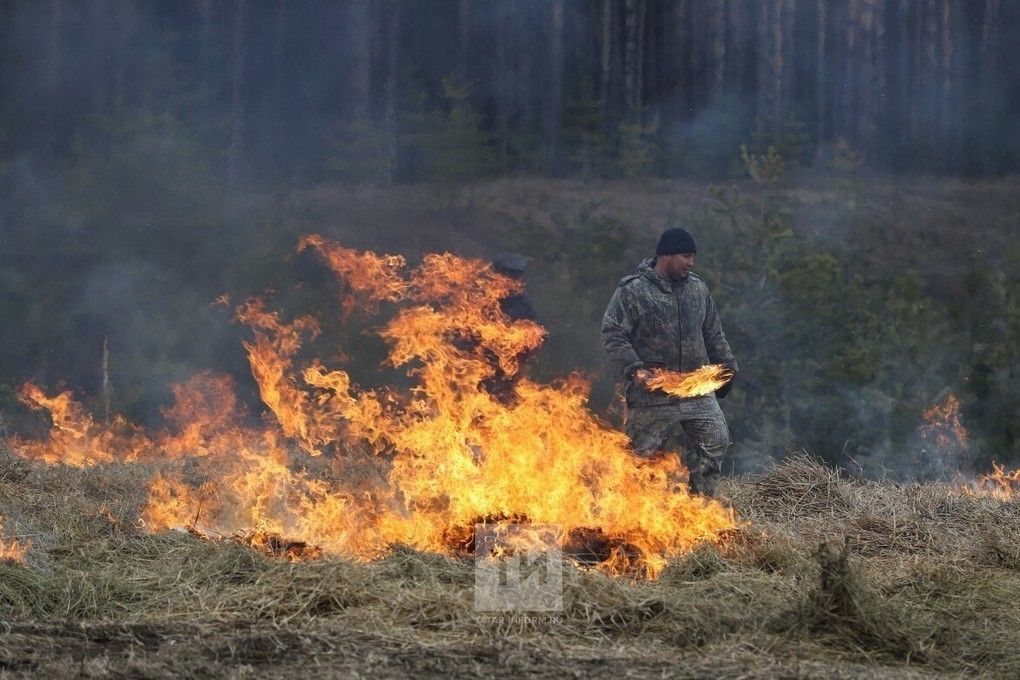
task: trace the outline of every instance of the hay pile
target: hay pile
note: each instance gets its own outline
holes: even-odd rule
[[[536,674],[728,676],[903,677],[974,674],[1011,678],[1020,664],[1020,503],[956,495],[947,486],[856,482],[808,458],[794,458],[759,478],[729,480],[722,489],[746,523],[719,548],[706,546],[672,562],[657,582],[626,582],[565,565],[563,611],[550,618],[491,614],[474,611],[472,562],[395,547],[385,559],[366,565],[330,557],[296,564],[272,558],[232,541],[210,541],[185,533],[144,534],[135,524],[150,471],[140,466],[112,465],[83,470],[33,467],[25,477],[0,477],[0,515],[33,541],[27,564],[0,563],[0,674],[90,675],[253,674],[270,677],[325,672],[341,675],[485,673],[499,675]]]

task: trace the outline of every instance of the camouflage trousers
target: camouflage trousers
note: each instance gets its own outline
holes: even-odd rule
[[[684,437],[687,444],[682,460],[689,471],[689,487],[691,492],[714,497],[721,470],[722,460],[730,445],[728,425],[716,399],[711,396],[694,400],[697,404],[683,402],[672,404],[648,406],[629,406],[626,417],[626,431],[637,454],[648,458],[662,452],[681,453]]]

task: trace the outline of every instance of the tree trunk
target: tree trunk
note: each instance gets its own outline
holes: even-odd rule
[[[711,51],[709,83],[706,100],[710,102],[716,93],[722,91],[724,84],[724,71],[726,55],[726,41],[725,26],[726,6],[722,1],[711,2],[709,18],[710,23],[709,30],[711,37]]]
[[[664,121],[679,121],[684,115],[683,107],[684,71],[683,50],[685,46],[681,39],[682,29],[687,3],[683,0],[674,2],[662,3],[658,20],[661,24],[658,40],[656,74],[656,95],[662,114]],[[663,126],[660,132],[665,142],[670,131],[670,126]]]
[[[229,165],[228,172],[231,183],[236,184],[240,181],[244,156],[244,135],[245,113],[243,96],[243,89],[246,52],[245,48],[246,34],[246,0],[235,0],[234,7],[232,46],[232,93],[231,116],[231,142],[229,152]]]
[[[986,0],[984,4],[979,50],[977,57],[979,71],[976,78],[976,114],[981,122],[980,127],[986,129],[996,116],[998,107],[995,95],[1003,69],[1003,61],[1000,52],[999,24],[1000,18],[1000,0]],[[981,145],[983,149],[975,154],[977,161],[976,166],[979,171],[1002,171],[1002,166],[994,162],[989,163],[989,154],[990,146],[987,141]]]
[[[128,82],[128,67],[132,60],[132,55],[129,46],[131,36],[135,33],[138,22],[135,6],[132,0],[127,0],[120,3],[119,10],[114,13],[116,26],[117,48],[114,58],[113,89],[112,100],[114,115],[119,124],[123,122],[124,112],[126,106]]]
[[[639,109],[641,102],[641,39],[640,35],[644,1],[640,0],[625,0],[624,45],[624,82],[625,108],[628,116],[634,115]]]
[[[856,24],[856,36],[858,43],[853,51],[858,57],[854,70],[856,78],[855,91],[851,91],[851,96],[856,105],[855,136],[860,146],[867,148],[872,140],[875,127],[874,110],[874,102],[877,76],[874,61],[874,43],[873,36],[875,21],[873,0],[859,0],[856,4],[857,15],[854,19]]]
[[[508,160],[510,125],[510,115],[511,81],[509,73],[510,68],[507,42],[508,38],[506,30],[497,30],[495,38],[495,103],[495,124],[503,165],[506,169]]]
[[[896,101],[891,103],[890,112],[890,119],[897,130],[906,131],[904,138],[899,140],[900,148],[911,141],[910,84],[911,80],[912,34],[910,0],[898,0],[896,8],[898,21],[896,22],[897,36],[892,48],[897,55],[897,60],[894,65],[894,72],[896,80]],[[901,159],[901,165],[897,168],[902,170],[904,166]]]
[[[909,32],[910,38],[908,52],[910,65],[905,82],[905,101],[908,112],[908,136],[911,144],[915,144],[920,134],[920,116],[922,103],[920,99],[921,83],[924,71],[923,47],[924,41],[924,16],[925,8],[922,3],[909,0],[902,0],[909,25]]]
[[[599,99],[601,111],[603,115],[604,123],[609,124],[610,95],[611,65],[613,35],[613,9],[612,0],[602,0],[601,13],[601,34]]]
[[[211,95],[212,85],[210,81],[211,74],[212,44],[212,17],[213,11],[212,0],[197,0],[197,6],[201,20],[199,56],[199,76],[200,86],[203,91],[203,106],[207,118],[211,117]]]
[[[371,18],[371,6],[369,0],[352,0],[349,6],[350,11],[347,36],[351,46],[352,59],[349,90],[350,120],[356,123],[363,123],[369,120],[370,108],[371,64],[370,42]]]
[[[60,87],[61,49],[62,44],[61,35],[63,20],[63,0],[50,0],[47,42],[47,82],[50,94],[55,96]]]
[[[982,78],[987,81],[992,81],[992,77],[997,75],[999,63],[998,58],[998,53],[1000,10],[1000,0],[985,0],[979,54]]]
[[[552,0],[551,9],[550,54],[550,84],[546,115],[546,131],[547,147],[546,160],[550,171],[555,172],[557,168],[559,152],[559,132],[562,122],[564,65],[563,56],[564,0]]]
[[[54,152],[58,151],[61,137],[59,125],[61,107],[61,57],[63,17],[64,9],[62,0],[51,0],[49,8],[49,19],[46,52],[47,57],[46,84],[48,99],[47,114],[43,119],[48,121],[47,130],[47,146]]]
[[[676,2],[675,9],[676,21],[674,39],[677,44],[677,55],[679,79],[678,94],[681,116],[686,119],[693,117],[697,104],[697,55],[695,42],[687,38],[695,34],[692,28],[695,23],[696,9],[697,5],[691,1]]]
[[[888,0],[873,0],[874,21],[872,35],[873,73],[872,122],[873,127],[871,133],[873,144],[878,142],[877,134],[882,122],[888,122],[887,112],[888,103],[887,92],[888,83],[887,70],[888,54],[886,32],[888,5]]]
[[[640,115],[643,109],[645,99],[644,96],[644,68],[646,25],[647,19],[647,0],[638,0],[638,8],[636,31],[637,29],[636,46],[636,60],[635,64],[636,70],[635,92],[636,96],[634,110]]]
[[[728,59],[730,63],[729,72],[729,81],[734,89],[741,93],[746,92],[749,88],[748,47],[752,42],[754,34],[749,28],[748,13],[748,6],[740,0],[730,0],[728,19],[729,46]]]
[[[944,169],[951,171],[956,168],[957,142],[955,132],[956,107],[955,102],[956,88],[955,75],[956,65],[955,34],[952,7],[949,0],[942,0],[940,10],[941,47],[940,90],[941,95],[939,128],[943,139],[942,150]]]
[[[273,91],[277,101],[277,108],[281,107],[284,100],[283,78],[284,64],[284,56],[287,33],[287,0],[278,0],[276,18],[274,30],[273,57]]]
[[[470,78],[469,69],[470,44],[471,36],[471,0],[460,0],[458,10],[458,42],[457,73],[462,81],[468,82]]]
[[[384,172],[384,180],[388,183],[392,183],[397,169],[399,149],[398,138],[397,102],[399,79],[399,50],[402,25],[401,2],[393,2],[390,8],[390,13],[388,25],[388,46],[387,75],[385,93],[385,110],[387,153],[387,163]]]
[[[515,112],[519,131],[529,130],[538,123],[536,127],[540,127],[540,116],[536,115],[531,96],[531,85],[534,81],[535,75],[533,70],[534,64],[532,59],[533,47],[530,40],[531,34],[526,24],[527,16],[517,13],[513,22],[512,62],[513,107]]]
[[[765,0],[762,5],[763,13],[758,22],[759,69],[758,90],[758,123],[759,133],[764,134],[774,133],[780,129],[785,113],[785,98],[787,93],[788,67],[788,54],[791,50],[791,40],[792,18],[794,6],[793,0]]]
[[[658,119],[663,104],[660,83],[660,45],[662,41],[662,30],[661,11],[658,3],[654,0],[650,0],[646,5],[644,22],[645,26],[645,35],[643,52],[643,86],[642,101],[647,102],[650,108],[649,113],[653,118]]]
[[[923,123],[921,133],[930,139],[937,139],[938,131],[936,123],[937,99],[939,72],[939,23],[938,0],[927,0],[923,11],[924,31],[923,45],[924,69],[920,80],[921,86],[921,104],[924,108],[923,115]],[[933,149],[934,155],[928,162],[933,162],[938,153]]]
[[[827,55],[827,46],[826,37],[828,24],[827,19],[827,0],[817,0],[816,47],[816,81],[815,85],[816,131],[816,141],[821,144],[826,138],[826,121]]]
[[[859,40],[861,5],[862,0],[849,0],[846,9],[847,13],[843,23],[844,54],[843,73],[843,85],[837,129],[841,136],[855,143],[859,141],[857,127],[859,103],[856,96],[859,86],[860,68],[861,60]]]
[[[688,42],[688,67],[687,71],[688,91],[688,98],[687,102],[692,114],[702,106],[705,96],[708,66],[706,56],[708,51],[705,45],[707,29],[705,15],[708,4],[695,1],[688,4],[688,21],[684,28],[684,34],[680,37]]]
[[[780,87],[782,105],[780,113],[784,119],[788,119],[792,109],[793,91],[793,81],[795,70],[795,64],[796,48],[794,40],[794,22],[796,15],[796,0],[783,0],[781,17],[782,27],[782,61]]]
[[[106,0],[94,0],[88,7],[88,38],[91,50],[88,59],[92,92],[91,97],[91,107],[93,115],[103,111],[105,102],[104,98],[107,91],[105,73],[105,59],[107,48],[105,36],[106,32]]]

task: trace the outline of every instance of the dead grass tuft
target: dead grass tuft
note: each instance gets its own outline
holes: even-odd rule
[[[811,594],[802,620],[816,630],[831,635],[842,644],[858,645],[862,649],[890,655],[897,659],[923,661],[925,652],[930,649],[932,632],[926,617],[899,606],[892,599],[882,597],[864,582],[859,573],[851,567],[849,542],[845,542],[841,548],[833,548],[830,544],[822,543],[816,553],[819,570],[818,587]]]
[[[824,465],[821,461],[806,454],[798,454],[787,459],[753,480],[745,491],[749,509],[756,515],[774,516],[779,513],[789,517],[805,516],[816,514],[842,514],[849,510],[851,504],[847,488],[849,482],[841,476],[840,471]]]

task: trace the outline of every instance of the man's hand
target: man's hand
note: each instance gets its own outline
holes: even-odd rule
[[[648,381],[652,378],[652,374],[648,369],[641,368],[634,372],[633,376],[633,380],[638,386],[645,387]]]
[[[723,366],[726,371],[732,376],[727,383],[715,391],[716,398],[724,399],[731,389],[736,373],[732,365],[728,363],[724,363]]]

